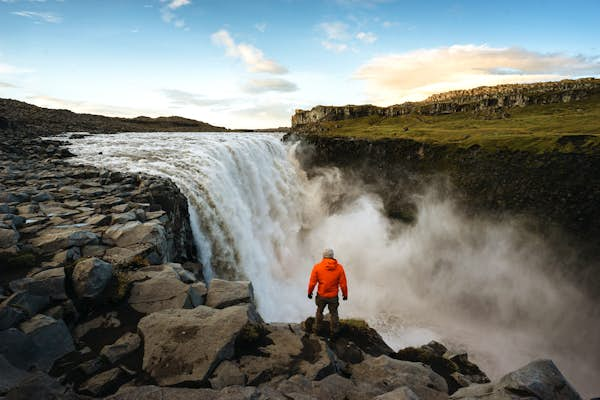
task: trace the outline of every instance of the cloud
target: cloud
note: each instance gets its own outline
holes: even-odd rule
[[[178,106],[184,106],[191,105],[203,107],[211,106],[220,105],[228,103],[228,100],[220,99],[213,99],[207,98],[202,95],[180,90],[176,89],[164,89],[160,91],[160,92],[167,97],[172,104]]]
[[[191,4],[191,1],[189,0],[172,0],[168,3],[167,7],[174,10],[175,9],[177,9],[183,6]]]
[[[344,52],[344,51],[348,50],[348,45],[344,43],[339,43],[325,40],[321,42],[321,44],[325,49],[338,53]]]
[[[211,35],[211,38],[214,44],[225,48],[227,56],[240,59],[242,60],[250,72],[260,72],[276,74],[282,74],[287,73],[287,69],[274,61],[266,58],[261,50],[249,44],[243,43],[236,43],[227,30],[220,30]]]
[[[255,29],[256,29],[260,32],[263,33],[265,32],[267,28],[267,24],[265,23],[258,23],[254,25]]]
[[[185,20],[181,18],[177,18],[177,15],[173,11],[178,9],[184,6],[191,4],[191,0],[161,0],[161,3],[166,3],[160,10],[162,20],[167,23],[173,23],[174,26],[181,29],[184,28],[188,30],[186,26]]]
[[[0,88],[17,88],[19,87],[12,84],[4,82],[0,82]]]
[[[374,33],[370,32],[360,32],[356,35],[356,39],[357,39],[363,42],[363,43],[370,44],[374,43],[377,39],[377,37]]]
[[[271,91],[284,92],[292,92],[298,90],[297,85],[287,80],[275,78],[276,79],[253,79],[248,82],[244,85],[243,90],[248,93],[262,93]]]
[[[338,40],[342,41],[344,40],[348,40],[351,36],[348,31],[349,27],[347,24],[337,21],[333,22],[327,22],[319,24],[319,29],[324,32],[328,40]]]
[[[11,14],[31,19],[38,23],[40,22],[53,23],[61,23],[63,18],[59,15],[53,13],[45,12],[23,11],[15,11],[10,13]]]
[[[381,105],[397,104],[406,101],[420,101],[433,94],[451,90],[465,89],[474,87],[507,83],[520,83],[555,80],[586,75],[595,75],[600,73],[600,61],[580,56],[570,56],[558,53],[548,54],[535,52],[520,48],[495,48],[484,45],[453,45],[455,46],[427,49],[421,49],[408,52],[377,57],[372,59],[359,68],[353,77],[365,81],[367,94],[371,102]]]

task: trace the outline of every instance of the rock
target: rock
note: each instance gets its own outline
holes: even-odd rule
[[[45,192],[41,192],[31,197],[31,201],[38,202],[38,203],[53,200],[53,198],[49,193]]]
[[[220,362],[234,356],[234,344],[244,328],[258,325],[262,321],[252,305],[239,305],[220,310],[200,306],[190,310],[166,310],[153,313],[141,319],[137,327],[144,341],[143,369],[148,373],[161,385],[173,385],[185,382],[206,382]]]
[[[88,299],[95,299],[102,293],[112,278],[112,265],[97,258],[87,258],[79,261],[73,271],[72,280],[73,278],[73,287],[78,297]]]
[[[26,319],[28,317],[26,312],[22,310],[13,307],[7,304],[2,303],[0,306],[0,331],[8,329],[15,326]]]
[[[34,295],[25,291],[17,292],[12,295],[3,302],[2,301],[2,306],[9,306],[25,312],[30,318],[48,306],[50,301],[48,296],[42,296]]]
[[[56,254],[52,259],[52,263],[53,262],[61,266],[63,266],[68,263],[78,260],[81,256],[81,252],[79,247],[72,247],[68,249]]]
[[[109,328],[113,328],[121,326],[121,322],[117,317],[117,312],[110,312],[108,313],[97,317],[93,319],[80,324],[74,329],[74,333],[75,337],[79,340],[93,330],[102,328],[104,329]]]
[[[137,262],[143,262],[145,256],[149,254],[153,248],[153,245],[146,243],[132,245],[128,248],[114,247],[107,249],[103,257],[103,259],[109,262],[118,268],[121,267],[125,267]]]
[[[124,213],[112,215],[112,224],[124,224],[131,221],[136,221],[137,219],[137,215],[133,211],[129,211]]]
[[[229,281],[218,279],[213,279],[210,283],[207,296],[206,303],[207,306],[215,308],[223,308],[242,303],[251,303],[253,300],[253,291],[251,282],[247,281]]]
[[[448,387],[445,380],[440,376],[435,373],[429,368],[419,363],[396,360],[384,355],[377,357],[367,357],[362,363],[351,366],[352,380],[362,391],[371,395],[374,397],[403,386],[407,386],[421,399],[443,400],[447,398]]]
[[[4,357],[10,363],[14,366],[23,370],[27,370],[32,367],[36,366],[39,352],[40,350],[30,337],[21,331],[15,328],[10,328],[6,330],[0,331],[0,355]]]
[[[63,267],[43,270],[29,277],[14,281],[11,282],[9,286],[14,291],[26,291],[33,295],[48,297],[53,300],[65,300],[68,298],[65,291],[65,272]]]
[[[525,399],[560,400],[581,400],[580,396],[569,383],[551,360],[536,360],[519,369],[504,376],[497,382],[493,383],[473,385],[465,388],[460,389],[451,396],[452,400],[465,399],[504,400]]]
[[[74,228],[49,228],[39,232],[38,236],[31,240],[31,244],[39,249],[44,254],[53,254],[62,250],[75,246],[79,247],[91,244],[97,244],[100,238],[93,232],[82,230],[76,227]]]
[[[95,257],[99,258],[103,257],[105,253],[108,248],[107,246],[99,245],[87,245],[82,248],[82,257]]]
[[[18,232],[12,229],[0,228],[0,249],[6,249],[15,246],[18,242],[20,237]]]
[[[111,345],[104,346],[99,354],[104,357],[112,364],[116,363],[118,361],[136,350],[140,347],[141,341],[139,335],[132,333],[127,333]]]
[[[313,396],[320,400],[344,400],[353,397],[356,393],[358,388],[356,386],[351,380],[336,374],[332,374],[322,380],[313,382],[312,385],[313,386],[312,391]]]
[[[108,400],[137,400],[141,399],[148,400],[239,400],[259,399],[256,392],[256,388],[235,386],[225,388],[220,391],[209,389],[201,389],[181,388],[150,386],[141,386],[137,387],[130,387],[122,389],[116,394],[105,399]]]
[[[243,374],[238,365],[230,361],[225,360],[219,364],[213,375],[209,380],[212,388],[218,390],[228,386],[233,386],[235,385],[244,386],[246,382],[246,378],[244,372]]]
[[[121,368],[117,367],[99,374],[89,379],[80,385],[78,391],[83,394],[91,395],[95,397],[107,396],[116,392],[119,387],[131,379],[131,376]]]
[[[57,381],[41,371],[38,371],[31,374],[19,383],[17,387],[15,387],[8,391],[6,398],[8,400],[78,400],[81,398],[66,388],[60,385]]]
[[[179,277],[179,279],[185,283],[194,283],[198,281],[198,280],[194,275],[193,273],[184,269],[181,265],[182,264],[172,263],[167,264],[170,265],[177,273]]]
[[[160,274],[141,282],[135,282],[131,289],[130,296],[128,301],[132,308],[141,313],[147,314],[158,311],[168,309],[187,308],[191,308],[191,301],[188,296],[189,286],[180,281],[176,273],[173,275]]]
[[[202,282],[196,282],[198,283],[190,284],[188,294],[192,307],[196,307],[200,305],[204,305],[206,297],[207,291],[206,285]]]
[[[163,226],[154,222],[141,223],[137,221],[132,221],[124,224],[113,225],[104,232],[103,239],[104,243],[109,245],[121,247],[128,247],[132,245],[143,243],[148,243],[154,246],[163,258],[167,253],[166,244],[167,240],[165,230]]]
[[[310,380],[323,378],[335,372],[337,368],[335,357],[328,352],[326,343],[316,336],[304,336],[300,329],[288,324],[269,324],[263,346],[258,347],[254,342],[244,347],[251,348],[259,347],[249,355],[242,356],[239,362],[241,371],[246,375],[248,384],[253,386],[261,384],[281,375],[288,376],[290,371],[296,371]],[[244,351],[243,345],[239,347]]]
[[[463,379],[465,379],[468,384],[477,383],[489,383],[490,381],[486,374],[475,364],[469,361],[467,353],[461,353],[463,354],[451,355],[448,359],[453,362],[458,367],[458,371]],[[462,386],[468,386],[467,384]]]
[[[421,400],[410,388],[406,386],[401,387],[396,389],[390,392],[378,396],[373,399],[375,400]]]
[[[90,217],[85,221],[86,224],[97,227],[110,225],[111,221],[111,217],[107,215],[98,214]]]
[[[20,325],[20,329],[31,338],[33,342],[40,350],[38,359],[36,363],[43,371],[49,371],[56,360],[75,350],[72,337],[64,321],[54,319],[45,315],[40,314],[25,322]]]
[[[20,382],[30,375],[25,371],[17,368],[10,363],[4,356],[0,355],[0,395],[4,394],[11,389],[18,386]]]

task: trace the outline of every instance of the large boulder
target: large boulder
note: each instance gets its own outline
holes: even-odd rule
[[[63,320],[56,320],[48,316],[39,314],[30,320],[22,323],[20,326],[21,331],[28,335],[39,350],[37,364],[39,368],[48,372],[56,360],[75,350],[74,343],[68,328]]]
[[[141,319],[138,325],[138,329],[144,341],[143,369],[148,373],[161,385],[174,385],[186,382],[202,383],[206,382],[220,362],[233,357],[236,340],[243,331],[259,324],[262,321],[252,305],[239,305],[220,310],[204,306],[199,306],[193,309],[173,309],[156,312]]]
[[[132,264],[143,260],[153,249],[153,245],[148,243],[139,243],[126,248],[118,247],[107,248],[102,258],[117,268],[130,266]]]
[[[14,281],[9,284],[12,291],[27,291],[33,295],[46,296],[53,300],[66,300],[67,296],[65,290],[65,273],[64,268],[54,268],[41,271],[29,277]]]
[[[11,307],[24,312],[30,317],[45,309],[49,305],[50,301],[48,296],[43,296],[35,295],[25,291],[15,293],[9,297],[0,304],[0,309],[7,307]]]
[[[76,265],[73,271],[72,277],[74,290],[79,298],[88,299],[95,299],[102,293],[112,278],[113,269],[111,264],[96,258],[81,259]]]
[[[242,356],[239,361],[239,368],[246,375],[248,384],[257,385],[269,381],[278,376],[289,375],[290,371],[296,371],[311,380],[320,379],[335,372],[339,368],[337,360],[324,341],[315,335],[304,335],[301,329],[297,326],[286,324],[270,324],[264,341],[265,345],[259,347],[254,351],[246,351],[252,354]]]
[[[207,296],[206,303],[207,306],[219,309],[242,303],[249,303],[253,301],[253,291],[251,282],[247,281],[230,281],[219,279],[213,279],[210,283]]]
[[[53,254],[71,247],[75,246],[79,247],[87,245],[96,244],[99,242],[99,237],[95,233],[79,228],[49,228],[40,232],[36,237],[31,240],[31,244],[39,249],[44,255]]]
[[[460,389],[450,397],[454,400],[465,400],[469,399],[488,400],[504,400],[527,399],[552,400],[581,400],[580,396],[569,383],[551,360],[536,360],[519,369],[504,376],[498,381],[493,383],[474,385]]]
[[[167,309],[188,308],[192,307],[191,301],[189,297],[189,286],[180,281],[176,272],[171,273],[167,270],[162,273],[155,274],[150,279],[134,283],[131,289],[130,296],[128,301],[132,308],[141,313],[146,314]]]
[[[153,222],[141,223],[137,221],[131,221],[124,224],[117,224],[112,226],[105,231],[103,237],[103,242],[108,245],[120,247],[128,247],[136,244],[145,243],[151,244],[157,251],[161,257],[165,257],[167,253],[167,238],[165,230],[161,224]]]
[[[396,360],[384,355],[377,357],[368,357],[362,362],[351,367],[352,381],[359,387],[361,392],[368,394],[374,397],[404,386],[409,388],[422,400],[443,400],[448,398],[448,388],[445,380],[426,366],[420,363],[415,363],[406,361]]]

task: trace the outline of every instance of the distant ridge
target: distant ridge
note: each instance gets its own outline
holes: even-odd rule
[[[62,109],[49,109],[10,99],[0,99],[0,130],[33,136],[56,134],[66,132],[113,133],[131,131],[145,132],[168,131],[209,132],[218,132],[229,131],[226,128],[212,125],[205,122],[174,116],[153,118],[142,116],[134,118],[127,118],[111,117],[89,114],[81,114]]]
[[[458,112],[484,112],[493,113],[514,107],[521,107],[534,104],[541,104],[564,103],[583,99],[600,92],[600,79],[589,78],[551,82],[543,82],[527,84],[506,84],[494,86],[487,86],[466,90],[458,90],[433,95],[421,102],[408,102],[387,107],[380,107],[372,105],[320,106],[314,107],[310,110],[297,110],[292,117],[292,129],[305,127],[328,121],[337,121],[365,117],[374,115],[382,117],[396,117],[409,114],[432,115],[452,114]]]

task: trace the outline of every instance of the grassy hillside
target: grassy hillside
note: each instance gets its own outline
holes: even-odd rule
[[[600,95],[594,95],[586,100],[560,104],[530,105],[525,107],[507,109],[504,115],[479,115],[471,113],[456,113],[444,115],[428,116],[413,114],[397,117],[386,117],[372,116],[341,121],[321,122],[318,134],[325,136],[364,138],[373,140],[382,139],[405,138],[431,144],[454,144],[465,149],[475,145],[492,152],[498,149],[523,150],[538,153],[553,151],[569,153],[600,153]]]

